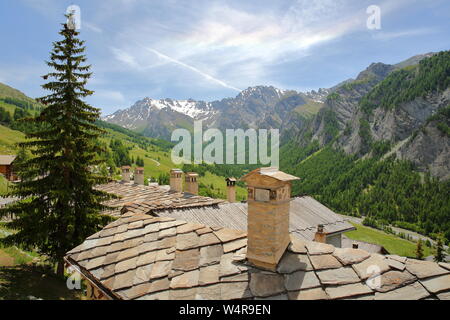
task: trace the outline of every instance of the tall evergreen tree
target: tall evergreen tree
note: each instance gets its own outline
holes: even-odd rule
[[[102,150],[96,142],[102,131],[93,123],[99,118],[100,110],[85,103],[83,99],[94,93],[84,87],[91,75],[90,66],[85,64],[86,60],[84,41],[79,40],[77,31],[65,24],[59,33],[63,39],[53,43],[53,49],[50,54],[50,59],[47,63],[53,70],[42,78],[50,80],[42,87],[52,93],[38,100],[47,106],[37,117],[27,120],[33,124],[33,131],[26,134],[27,140],[19,146],[31,151],[32,157],[21,162],[16,169],[22,181],[13,188],[12,195],[24,199],[0,211],[0,217],[11,213],[15,217],[7,226],[18,231],[2,240],[7,245],[19,245],[23,247],[36,249],[57,264],[57,274],[61,276],[65,273],[63,259],[66,252],[79,244],[109,221],[108,217],[98,214],[102,210],[107,208],[101,203],[112,196],[94,189],[95,185],[107,182],[107,178],[90,170],[101,162],[98,155]]]
[[[440,234],[439,235],[436,242],[435,256],[434,259],[437,262],[443,262],[445,258],[445,253],[443,245],[443,236],[444,235]]]

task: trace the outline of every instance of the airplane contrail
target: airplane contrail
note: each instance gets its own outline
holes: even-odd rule
[[[199,74],[205,78],[218,84],[222,86],[236,91],[241,92],[242,90],[233,86],[229,85],[223,81],[203,72],[203,71],[200,70],[192,66],[168,56],[152,48],[143,47],[147,50],[155,54],[159,57],[168,61],[186,68]]]

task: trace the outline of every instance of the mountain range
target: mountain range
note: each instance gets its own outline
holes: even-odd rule
[[[282,142],[295,141],[299,147],[304,147],[313,141],[317,141],[321,147],[329,143],[349,154],[356,154],[361,157],[370,156],[376,148],[382,149],[386,156],[394,154],[397,158],[410,160],[422,171],[429,171],[435,176],[445,179],[450,178],[450,140],[443,127],[449,125],[437,114],[450,105],[450,90],[448,85],[450,52],[442,52],[417,55],[394,65],[379,63],[373,63],[358,74],[356,78],[346,80],[331,88],[322,88],[317,91],[299,92],[292,90],[283,90],[270,86],[259,86],[251,87],[241,92],[235,97],[209,102],[193,100],[154,99],[146,98],[136,102],[133,106],[104,117],[103,120],[140,132],[147,136],[169,139],[173,129],[181,127],[191,129],[194,120],[203,120],[204,127],[213,127],[223,130],[229,128],[276,128],[280,129]],[[411,92],[410,86],[420,87],[419,82],[431,81],[426,88],[414,89],[418,92]],[[428,74],[432,68],[440,71],[430,80]],[[443,88],[436,88],[432,81],[445,82]],[[392,102],[388,107],[385,102],[387,93]],[[395,100],[403,91],[404,97],[400,100]],[[371,105],[368,111],[367,104]]]

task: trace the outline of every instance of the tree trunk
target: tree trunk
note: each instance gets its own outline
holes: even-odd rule
[[[60,278],[64,278],[64,270],[65,272],[64,266],[65,264],[63,259],[61,258],[59,259],[58,259],[56,275]]]

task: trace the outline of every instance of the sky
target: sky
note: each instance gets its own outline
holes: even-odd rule
[[[290,89],[300,91],[331,87],[346,79],[353,78],[373,62],[396,63],[418,54],[450,49],[450,0],[256,0],[221,1],[207,0],[84,0],[76,1],[54,0],[0,0],[0,81],[22,91],[33,98],[48,94],[41,87],[44,80],[40,77],[50,71],[46,65],[53,42],[59,40],[60,23],[65,22],[64,13],[71,4],[80,7],[81,19],[80,39],[86,40],[88,62],[92,65],[93,76],[87,86],[96,92],[86,102],[102,109],[103,116],[125,108],[145,97],[155,98],[192,99],[210,101],[236,96],[241,90],[258,85],[271,85],[281,89]],[[376,26],[373,13],[371,5],[380,9],[380,24]]]

